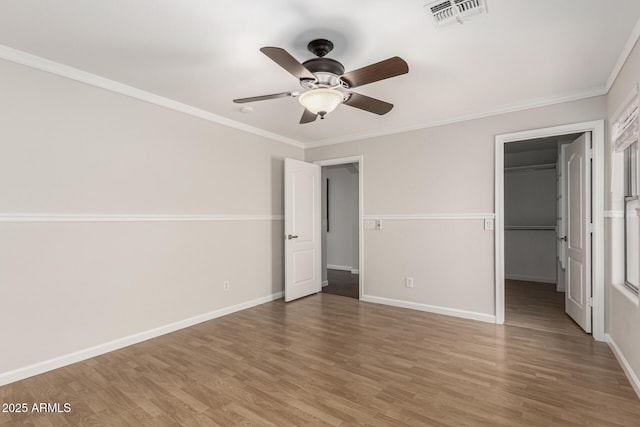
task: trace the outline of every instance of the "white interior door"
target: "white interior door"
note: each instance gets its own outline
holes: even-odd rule
[[[591,332],[592,325],[591,280],[591,163],[590,152],[591,142],[589,132],[578,137],[574,142],[562,146],[563,170],[565,190],[563,199],[566,213],[565,224],[566,236],[564,240],[566,259],[566,274],[565,311],[587,332]]]
[[[285,192],[284,196],[285,208],[285,301],[290,301],[321,291],[321,285],[321,167],[317,165],[287,158],[285,162]]]

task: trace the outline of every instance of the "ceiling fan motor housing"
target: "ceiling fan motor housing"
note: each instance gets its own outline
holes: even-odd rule
[[[317,81],[316,82],[301,80],[301,86],[309,88],[330,87],[334,87],[341,84],[338,77],[344,74],[344,66],[336,60],[329,58],[313,58],[303,63],[303,66],[309,70],[316,77]]]

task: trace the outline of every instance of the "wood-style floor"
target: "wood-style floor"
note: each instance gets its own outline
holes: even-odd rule
[[[585,335],[584,331],[565,313],[565,294],[561,292],[556,292],[556,285],[546,283],[506,280],[505,285],[505,324],[571,335]]]
[[[0,402],[70,402],[73,411],[66,414],[0,414],[0,426],[100,425],[105,426],[225,426],[242,425],[268,426],[319,425],[344,426],[360,425],[391,426],[639,426],[640,403],[607,345],[592,340],[591,336],[566,334],[508,325],[503,326],[363,302],[354,299],[321,293],[287,304],[279,300],[233,314],[0,388]]]
[[[359,274],[353,274],[349,271],[344,271],[332,269],[327,269],[327,277],[328,285],[322,288],[322,292],[359,299]]]

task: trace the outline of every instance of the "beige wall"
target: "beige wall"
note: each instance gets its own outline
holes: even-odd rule
[[[556,198],[556,168],[552,169],[524,170],[511,171],[504,174],[504,222],[506,226],[548,226],[555,227],[557,213]],[[556,236],[555,229],[547,230],[506,229],[504,236],[505,278],[510,279],[549,283],[556,283]],[[509,165],[512,156],[508,154],[505,157],[505,165]],[[538,164],[555,163],[555,149],[553,157],[548,161]],[[535,164],[532,155],[532,160],[528,164]]]
[[[0,333],[2,344],[0,355],[0,377],[8,372],[210,312],[282,292],[283,157],[303,158],[302,149],[176,112],[104,90],[5,61],[0,61],[0,118],[0,215],[5,218],[0,224]],[[123,220],[51,222],[26,222],[24,215],[54,216],[59,215],[124,216]],[[142,215],[159,221],[131,221],[128,217]],[[197,222],[184,217],[196,215],[209,216]],[[223,291],[224,280],[231,281],[231,290]],[[8,223],[7,216],[18,217]]]
[[[359,180],[357,171],[352,164],[326,167],[326,177],[329,181],[330,188],[329,195],[329,231],[326,235],[327,265],[337,267],[345,267],[351,270],[357,270],[359,257],[358,251],[359,233],[358,204],[359,199],[358,194]]]
[[[0,60],[0,118],[0,216],[19,218],[0,223],[0,331],[4,340],[0,357],[0,377],[5,373],[186,319],[272,295],[282,290],[282,181],[283,157],[314,160],[363,155],[364,215],[385,215],[381,230],[364,230],[364,293],[369,296],[491,317],[494,313],[493,232],[483,230],[483,219],[401,219],[402,215],[492,214],[494,210],[494,136],[500,134],[609,117],[640,74],[640,53],[637,45],[609,95],[436,127],[306,150],[297,148],[12,63]],[[640,309],[616,288],[608,286],[608,331],[636,372],[640,374]],[[607,218],[608,284],[619,282],[620,273],[620,219]],[[24,215],[160,216],[157,221],[25,221]],[[607,210],[621,210],[619,186],[606,200]],[[404,288],[404,277],[414,277],[414,289]],[[231,281],[231,291],[222,291],[222,281]],[[211,216],[197,222],[184,216]]]
[[[306,150],[304,158],[308,161],[363,155],[364,199],[364,215],[373,217],[377,215],[492,214],[494,209],[494,137],[500,134],[605,118],[605,97],[595,97],[587,99],[408,132]],[[494,299],[494,258],[493,232],[483,230],[483,219],[383,219],[381,230],[364,230],[364,293],[369,296],[407,302],[416,307],[420,305],[478,314],[489,320],[495,314]],[[414,289],[405,288],[403,279],[414,276]]]
[[[606,198],[606,205],[611,211],[612,215],[606,219],[606,228],[608,232],[607,247],[606,252],[610,254],[607,263],[607,290],[608,302],[607,306],[608,320],[607,332],[635,374],[636,378],[640,378],[640,309],[637,296],[631,294],[621,286],[624,280],[624,223],[622,218],[624,193],[622,177],[623,165],[622,160],[623,154],[617,154],[615,158],[616,168],[613,185],[614,192],[607,191]],[[607,96],[607,115],[610,124],[615,118],[616,111],[632,88],[640,79],[640,44],[636,44]],[[608,181],[605,189],[611,188],[610,178],[611,174],[607,174]],[[611,149],[608,141],[606,152],[609,156]],[[635,385],[640,388],[640,383]]]

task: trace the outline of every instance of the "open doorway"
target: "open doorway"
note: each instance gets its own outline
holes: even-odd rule
[[[322,217],[322,263],[322,292],[331,292],[337,289],[336,294],[360,299],[364,294],[364,271],[362,247],[362,212],[364,179],[363,174],[363,156],[352,156],[334,159],[320,160],[313,162],[321,167],[322,199],[321,205]],[[341,240],[339,239],[327,240],[344,233],[343,246],[337,252],[334,245],[328,246]],[[349,227],[343,228],[344,222],[348,222]],[[349,206],[340,206],[342,203]],[[327,187],[327,178],[329,183]]]
[[[565,312],[567,266],[565,256],[564,244],[566,213],[564,207],[566,188],[563,163],[563,145],[570,144],[583,134],[569,134],[504,143],[504,206],[505,324],[572,335],[585,333]]]
[[[359,238],[360,234],[359,219],[359,192],[360,180],[359,162],[347,163],[323,166],[321,171],[322,187],[322,248],[323,282],[322,292],[359,299],[360,295],[360,269]]]
[[[546,138],[574,134],[580,134],[584,136],[569,144],[560,144],[566,148],[565,159],[560,162],[566,170],[566,179],[573,190],[567,190],[565,209],[569,209],[564,230],[566,234],[557,236],[565,239],[565,260],[568,269],[565,295],[571,295],[565,301],[565,310],[575,319],[576,301],[581,300],[581,311],[584,316],[576,321],[586,330],[592,331],[594,340],[605,341],[604,231],[604,120],[592,121],[497,135],[495,139],[495,301],[496,324],[505,324],[505,255],[506,251],[505,242],[506,225],[505,216],[505,144]],[[585,175],[588,170],[591,176]]]

